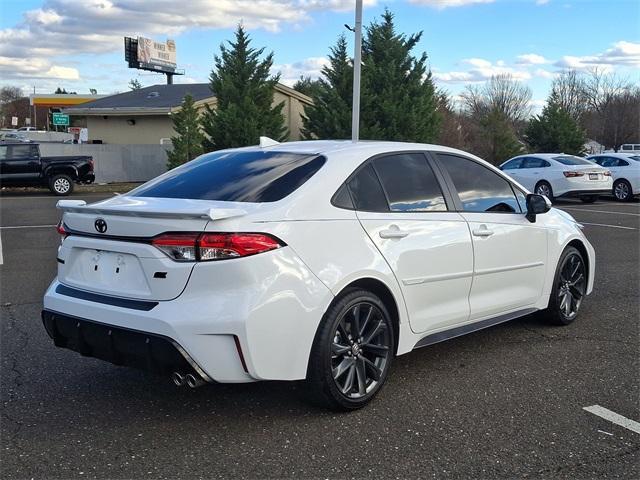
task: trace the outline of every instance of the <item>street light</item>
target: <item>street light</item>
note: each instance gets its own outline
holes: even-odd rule
[[[360,90],[361,68],[361,60],[362,54],[361,50],[362,40],[362,18],[363,0],[356,0],[355,23],[353,30],[355,34],[354,57],[353,97],[352,110],[352,141],[356,143],[359,139],[359,125],[360,103]]]

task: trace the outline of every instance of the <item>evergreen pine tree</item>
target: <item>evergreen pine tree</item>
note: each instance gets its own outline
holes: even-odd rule
[[[427,54],[423,52],[419,57],[412,55],[412,51],[421,39],[422,32],[407,36],[396,33],[393,14],[388,10],[384,11],[381,23],[374,22],[367,27],[363,42],[362,88],[360,128],[362,138],[385,140],[425,142],[434,141],[439,132],[440,116],[437,110],[437,99],[431,73],[427,67]]]
[[[497,109],[492,109],[485,117],[480,120],[477,135],[484,139],[484,151],[480,153],[484,159],[495,165],[498,165],[513,157],[524,153],[524,149],[517,136],[510,122],[503,112]]]
[[[566,110],[562,108],[552,95],[541,114],[531,119],[526,130],[526,139],[532,150],[536,152],[560,152],[573,155],[582,155],[584,152],[584,146],[587,140],[584,131]]]
[[[351,137],[351,116],[352,106],[353,68],[347,50],[347,43],[345,37],[341,34],[335,46],[330,49],[329,64],[323,67],[322,71],[323,77],[319,80],[316,90],[311,94],[315,104],[306,108],[303,118],[303,137],[309,139],[315,138],[324,139],[346,139]]]
[[[194,98],[188,93],[184,98],[180,110],[172,114],[173,127],[176,135],[171,137],[172,144],[173,148],[167,152],[168,156],[167,168],[172,169],[195,158],[203,153],[203,149],[202,144],[204,137],[200,129],[198,112],[194,105]]]
[[[241,24],[235,32],[235,41],[229,43],[229,48],[221,43],[219,56],[214,56],[215,66],[210,75],[210,87],[216,98],[216,108],[206,107],[202,120],[203,129],[206,136],[203,145],[205,151],[209,151],[257,144],[260,136],[267,136],[276,140],[284,140],[288,134],[282,113],[283,103],[273,106],[274,88],[279,80],[279,75],[270,76],[269,72],[273,64],[273,53],[269,53],[262,61],[263,49],[250,48],[250,39]]]

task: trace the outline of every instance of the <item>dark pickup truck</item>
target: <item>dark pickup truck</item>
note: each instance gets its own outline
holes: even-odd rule
[[[34,143],[16,143],[0,142],[0,186],[4,187],[15,186],[47,186],[54,195],[64,196],[68,195],[73,191],[74,183],[91,183],[95,180],[93,159],[89,156],[66,156],[44,157],[40,156],[39,145]]]

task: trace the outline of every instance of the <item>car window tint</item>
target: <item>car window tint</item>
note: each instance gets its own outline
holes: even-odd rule
[[[5,160],[7,157],[7,146],[0,146],[0,160]]]
[[[512,186],[517,199],[517,202],[520,208],[520,212],[524,214],[527,210],[526,203],[526,197],[525,193],[521,191],[521,190],[514,186]]]
[[[549,166],[549,163],[547,162],[543,159],[535,157],[528,157],[524,160],[523,164],[523,168],[543,168]]]
[[[521,211],[509,182],[496,173],[474,161],[454,155],[444,154],[438,154],[439,159],[450,176],[453,182],[462,203],[464,211],[473,212],[499,212],[512,213]]]
[[[640,156],[637,156],[633,155],[635,156],[630,156],[629,158],[635,161],[640,161]]]
[[[332,199],[332,204],[337,207],[347,209],[353,209],[354,207],[348,188],[344,183],[334,195]]]
[[[522,168],[523,158],[517,158],[509,161],[501,167],[503,171],[504,170],[510,170]]]
[[[31,145],[11,145],[8,150],[8,159],[20,159],[27,158],[31,156]]]
[[[290,194],[302,185],[321,168],[325,161],[323,156],[272,151],[244,151],[226,152],[222,151],[204,155],[153,180],[132,191],[130,195],[140,197],[176,198],[260,203],[277,201]]]
[[[388,212],[389,208],[383,191],[375,171],[369,162],[364,167],[360,169],[354,177],[349,181],[348,185],[352,195],[356,210],[380,212]]]
[[[388,198],[390,210],[396,212],[447,211],[446,203],[438,182],[432,170],[423,154],[395,154],[374,159],[373,164]]]
[[[553,159],[565,165],[571,166],[582,165],[591,165],[592,163],[588,160],[575,156],[565,155],[563,156],[559,156],[553,157]]]

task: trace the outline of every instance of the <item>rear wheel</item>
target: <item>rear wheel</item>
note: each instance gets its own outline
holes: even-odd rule
[[[534,189],[536,194],[543,195],[547,197],[550,201],[553,201],[553,191],[551,186],[548,182],[544,181],[541,181],[536,184],[535,189]]]
[[[627,201],[631,200],[633,195],[632,190],[630,183],[626,180],[622,179],[616,181],[613,186],[613,194],[617,201]]]
[[[586,264],[580,252],[575,247],[567,247],[561,256],[558,264],[554,280],[554,284],[550,299],[549,306],[544,313],[547,319],[552,323],[558,325],[567,325],[573,322],[577,316],[583,299],[586,294],[587,282]]]
[[[381,388],[387,376],[394,354],[394,331],[390,316],[381,300],[370,292],[358,289],[349,291],[329,308],[324,317],[316,335],[309,362],[307,381],[311,400],[331,409],[348,411],[360,408],[367,404]]]
[[[62,174],[56,174],[50,178],[49,183],[49,188],[51,192],[58,196],[65,196],[71,194],[73,190],[74,186],[72,179],[68,175]]]
[[[599,197],[598,195],[582,195],[584,196],[580,196],[580,200],[584,203],[592,203],[596,202]]]

